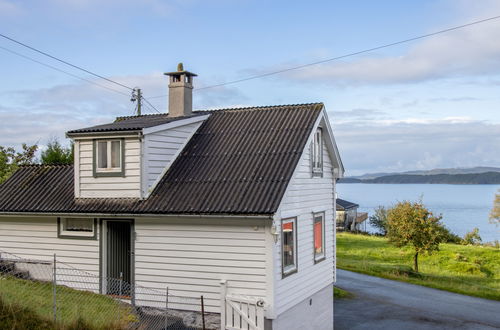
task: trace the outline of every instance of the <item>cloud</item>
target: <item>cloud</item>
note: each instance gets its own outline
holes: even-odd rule
[[[437,98],[431,98],[426,101],[433,103],[446,102],[465,102],[474,101],[478,101],[481,99],[474,97],[454,97],[450,98],[446,97],[441,97]]]
[[[418,42],[409,44],[410,46],[404,53],[392,55],[384,55],[375,52],[340,62],[336,61],[290,72],[283,76],[287,79],[303,81],[322,81],[338,84],[390,84],[413,83],[448,78],[500,74],[500,43],[494,41],[500,39],[500,20],[493,20],[484,23],[430,37]],[[462,12],[467,12],[469,7],[473,7],[470,12],[459,19],[442,26],[434,27],[421,33],[428,33],[488,17],[495,13],[500,12],[500,1],[483,1],[480,11],[470,2],[457,2]]]
[[[366,109],[358,108],[360,109],[355,109],[344,111],[331,111],[330,114],[334,121],[338,123],[338,120],[343,121],[349,121],[350,119],[354,119],[358,120],[361,119],[365,120],[369,119],[382,118],[387,116],[386,112],[380,110],[374,109]]]
[[[135,106],[129,98],[130,91],[100,80],[98,83],[117,90],[125,95],[119,94],[89,83],[77,82],[33,90],[16,90],[0,93],[3,100],[9,100],[10,105],[4,101],[0,107],[0,145],[7,146],[19,146],[23,143],[44,143],[53,136],[62,141],[66,131],[73,129],[96,125],[113,121],[118,116],[134,115]],[[167,80],[161,71],[143,75],[114,76],[110,79],[132,87],[137,86],[141,87],[145,98],[161,95],[163,97],[148,99],[160,113],[166,113],[168,96],[163,95],[167,92]],[[207,109],[217,107],[230,107],[242,103],[247,99],[238,88],[233,88],[223,87],[194,92],[194,105],[196,109]],[[143,102],[143,113],[157,113],[148,103]],[[203,86],[207,83],[201,80],[197,85]]]
[[[57,9],[72,12],[92,12],[97,10],[101,12],[106,11],[114,11],[118,10],[122,11],[126,8],[139,8],[148,10],[150,13],[161,16],[172,14],[177,6],[182,3],[178,1],[144,0],[140,1],[126,0],[109,0],[105,1],[97,0],[50,0],[49,3]]]
[[[500,124],[493,124],[464,117],[451,117],[439,119],[418,119],[410,118],[398,120],[381,120],[369,121],[333,122],[334,132],[344,164],[349,175],[356,175],[371,172],[400,171],[441,167],[469,167],[483,165],[498,165],[500,161],[500,154],[497,149],[500,144]]]
[[[14,2],[7,0],[0,0],[0,17],[9,17],[16,16],[22,13],[22,11]]]

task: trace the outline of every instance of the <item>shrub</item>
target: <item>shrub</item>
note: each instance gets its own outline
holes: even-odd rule
[[[477,228],[475,228],[471,231],[466,233],[462,241],[462,244],[467,245],[477,245],[481,244],[482,240],[479,234],[479,229]]]
[[[459,236],[450,231],[451,230],[446,227],[444,225],[442,229],[443,231],[444,242],[449,243],[459,244],[462,242],[462,238]]]
[[[385,207],[384,206],[380,206],[375,209],[375,213],[369,217],[369,224],[380,232],[381,235],[385,236],[387,233],[387,211]]]

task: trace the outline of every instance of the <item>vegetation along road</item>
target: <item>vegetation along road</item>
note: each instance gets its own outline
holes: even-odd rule
[[[500,249],[493,247],[478,245],[440,244],[440,250],[430,255],[420,255],[419,260],[419,273],[414,272],[411,267],[413,263],[413,257],[414,253],[411,247],[399,248],[389,244],[386,238],[346,233],[337,233],[337,268],[395,280],[407,282],[458,293],[500,301]]]

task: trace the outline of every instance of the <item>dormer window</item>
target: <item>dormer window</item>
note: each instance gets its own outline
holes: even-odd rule
[[[124,139],[108,139],[104,140],[98,139],[100,140],[94,140],[94,158],[93,163],[94,173],[94,177],[109,176],[123,176],[124,174],[123,162],[124,156]]]
[[[318,177],[323,177],[323,164],[322,141],[322,129],[318,128],[315,133],[313,139],[311,146],[311,161],[312,173],[313,177],[317,176]]]

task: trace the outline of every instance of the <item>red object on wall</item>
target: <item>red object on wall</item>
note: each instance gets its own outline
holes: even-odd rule
[[[316,251],[321,251],[322,247],[322,223],[320,220],[319,222],[315,222],[314,227],[314,247]]]

